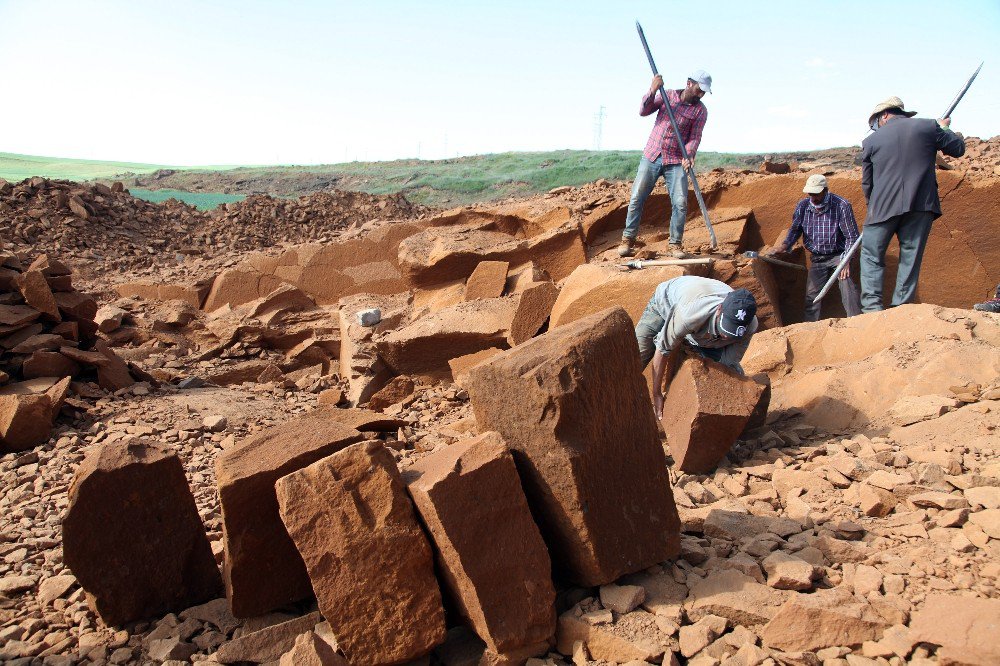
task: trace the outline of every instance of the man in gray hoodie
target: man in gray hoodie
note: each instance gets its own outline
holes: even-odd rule
[[[654,292],[635,329],[643,368],[652,360],[653,401],[657,419],[662,418],[663,398],[662,386],[669,353],[684,341],[692,351],[735,370],[742,375],[743,371],[740,363],[759,324],[756,315],[757,305],[752,293],[745,289],[733,290],[729,285],[717,280],[695,276],[683,276],[660,283]]]

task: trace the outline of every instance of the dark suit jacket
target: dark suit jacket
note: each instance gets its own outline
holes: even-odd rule
[[[883,222],[892,217],[914,211],[933,212],[936,219],[941,214],[935,170],[936,153],[939,149],[951,157],[961,157],[965,151],[964,140],[956,134],[940,128],[935,120],[900,117],[894,117],[862,142],[863,190],[868,203],[865,225]]]

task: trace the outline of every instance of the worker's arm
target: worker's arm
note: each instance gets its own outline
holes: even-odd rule
[[[663,99],[657,94],[658,90],[662,85],[662,77],[659,75],[654,76],[649,90],[642,100],[640,108],[640,116],[648,116],[663,106]]]
[[[681,345],[685,338],[677,338],[667,353],[663,353],[658,346],[653,357],[653,410],[656,414],[657,419],[663,419],[663,389],[670,389],[670,383],[677,372],[677,368],[681,358]],[[665,388],[664,383],[668,384]]]
[[[774,249],[771,254],[779,252],[787,252],[795,245],[802,233],[802,222],[804,214],[804,202],[800,202],[793,212],[793,218],[792,225],[787,234],[782,244]]]
[[[657,349],[652,360],[652,386],[654,411],[658,420],[662,420],[663,404],[664,400],[663,391],[663,381],[665,369],[666,369],[668,356],[663,354]]]
[[[938,121],[938,125],[935,139],[937,148],[947,155],[953,157],[960,157],[964,155],[965,151],[965,142],[961,135],[954,132],[950,129],[950,118],[946,118]]]

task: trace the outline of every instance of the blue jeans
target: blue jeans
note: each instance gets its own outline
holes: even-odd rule
[[[912,211],[878,223],[865,225],[861,245],[861,303],[864,313],[883,310],[883,279],[885,264],[885,254],[893,235],[897,237],[899,245],[899,260],[896,277],[896,284],[891,303],[893,307],[911,302],[916,294],[922,257],[934,218],[933,212]]]
[[[680,245],[683,237],[687,213],[688,189],[688,180],[686,172],[680,164],[662,165],[662,156],[651,162],[642,156],[632,189],[623,236],[634,239],[638,234],[643,207],[660,176],[664,178],[668,191],[672,207],[670,222],[670,243]]]

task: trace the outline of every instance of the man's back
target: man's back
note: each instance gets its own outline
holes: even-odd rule
[[[862,143],[863,189],[868,202],[867,224],[882,222],[892,217],[914,211],[932,212],[937,218],[941,213],[935,171],[936,151],[941,150],[955,158],[965,153],[964,141],[958,135],[940,128],[935,120],[894,117]]]

